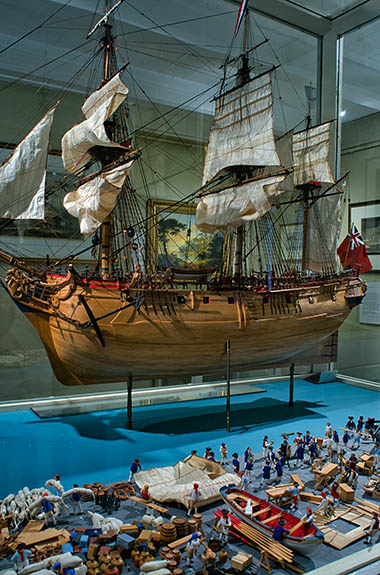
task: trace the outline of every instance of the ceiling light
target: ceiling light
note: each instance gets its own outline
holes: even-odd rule
[[[340,117],[344,117],[346,114],[346,110],[341,110],[340,113]]]

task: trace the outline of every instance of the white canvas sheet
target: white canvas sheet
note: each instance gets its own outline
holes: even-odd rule
[[[0,217],[15,219],[44,219],[44,205],[46,170],[50,131],[56,107],[53,107],[42,119],[16,148],[12,154],[0,167]]]
[[[175,501],[182,504],[187,508],[189,503],[189,495],[193,487],[194,482],[198,482],[201,495],[200,504],[217,499],[221,488],[229,484],[240,485],[240,478],[235,474],[225,472],[214,479],[211,479],[205,470],[195,467],[189,463],[180,461],[174,466],[158,468],[153,468],[136,473],[135,478],[136,483],[141,490],[145,484],[149,484],[149,491],[153,500],[163,503],[166,501]]]
[[[273,105],[271,73],[268,73],[248,83],[217,100],[214,121],[210,133],[208,146],[203,175],[203,184],[209,181],[224,168],[231,166],[258,166],[279,165],[280,163],[275,147],[273,129]]]
[[[271,209],[273,199],[284,190],[279,190],[279,186],[286,176],[277,175],[244,184],[238,187],[228,189],[217,193],[203,196],[197,206],[196,215],[196,225],[199,230],[206,233],[228,232],[238,228],[246,222],[260,218]]]
[[[296,186],[311,181],[318,181],[326,183],[334,183],[334,179],[330,169],[329,160],[331,129],[331,121],[311,128],[295,134],[293,134],[294,181]]]
[[[128,93],[128,89],[120,79],[120,75],[118,74],[101,88],[92,94],[85,102],[82,107],[86,120],[75,126],[64,135],[62,139],[62,158],[65,169],[70,172],[74,172],[85,166],[90,158],[88,150],[95,146],[101,146],[123,148],[123,146],[110,140],[107,135],[104,126],[104,122],[114,113],[124,100]]]
[[[86,234],[94,233],[104,220],[114,208],[118,196],[133,162],[133,160],[129,162],[102,174],[97,176],[85,183],[76,190],[67,194],[64,198],[63,204],[67,211],[73,216],[79,219],[81,233]]]
[[[336,253],[341,224],[341,213],[342,195],[329,196],[319,200],[314,203],[309,210],[308,219],[307,249],[306,256],[306,269],[316,273],[326,272],[326,268],[333,266],[336,270]]]

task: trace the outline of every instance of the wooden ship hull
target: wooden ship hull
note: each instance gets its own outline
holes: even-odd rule
[[[11,296],[38,332],[45,347],[57,379],[65,385],[90,384],[124,381],[130,376],[139,379],[225,372],[225,344],[228,339],[231,345],[231,370],[238,371],[252,368],[274,366],[302,352],[311,351],[336,331],[348,315],[352,307],[364,297],[365,287],[357,278],[341,276],[324,282],[312,281],[296,286],[273,289],[270,293],[253,289],[242,290],[230,288],[223,290],[170,288],[166,289],[128,289],[118,282],[82,279],[70,270],[66,277],[50,274],[44,282],[32,281],[21,270],[9,273],[7,286]]]
[[[250,493],[233,486],[228,487],[223,487],[220,491],[222,498],[229,507],[231,512],[245,523],[262,533],[268,536],[272,537],[275,528],[281,516],[286,522],[285,528],[294,533],[285,535],[281,542],[283,544],[295,551],[303,555],[311,555],[318,551],[324,539],[323,534],[318,528],[313,525],[301,524],[299,518],[273,504],[263,500]],[[256,513],[256,516],[249,516],[244,512],[243,506],[247,499],[251,499],[253,515]],[[261,509],[263,510],[263,514],[258,514]],[[268,520],[272,515],[273,521]]]

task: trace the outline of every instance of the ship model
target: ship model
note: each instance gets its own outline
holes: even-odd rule
[[[251,49],[244,48],[241,57],[225,61],[223,82],[214,99],[215,115],[210,133],[201,188],[172,206],[172,214],[187,205],[196,209],[196,226],[221,248],[213,269],[191,267],[179,269],[155,260],[148,244],[159,233],[149,233],[158,221],[143,212],[132,184],[133,173],[144,154],[133,142],[133,134],[128,126],[127,92],[117,60],[110,18],[120,2],[111,7],[106,2],[106,13],[92,32],[100,32],[103,57],[102,85],[86,99],[81,109],[85,119],[62,136],[62,160],[68,177],[76,181],[75,190],[66,194],[63,204],[70,214],[78,218],[81,232],[93,241],[81,251],[91,250],[94,265],[83,272],[77,264],[80,251],[40,266],[5,250],[0,252],[0,261],[6,268],[6,288],[13,301],[38,331],[57,379],[66,386],[124,381],[131,377],[140,379],[224,372],[227,341],[231,347],[230,365],[232,372],[290,363],[301,354],[310,353],[337,331],[352,309],[366,294],[356,269],[337,273],[335,254],[342,194],[328,164],[332,122],[312,126],[308,115],[305,130],[289,132],[274,140],[272,79],[276,69],[256,70],[250,64]],[[45,185],[49,135],[55,109],[50,110],[0,167],[0,217],[12,220],[44,218]],[[302,236],[285,250],[280,228],[289,207],[297,211]],[[229,67],[236,71],[229,76]]]

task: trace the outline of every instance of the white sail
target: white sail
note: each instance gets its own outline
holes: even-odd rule
[[[335,195],[330,197],[325,197],[317,201],[309,208],[306,246],[305,269],[309,270],[315,273],[325,273],[336,269],[336,253],[341,224],[341,215],[342,195]]]
[[[276,146],[277,150],[280,160],[281,166],[287,169],[291,169],[293,166],[292,141],[293,137],[293,132],[291,131],[285,134],[276,140]],[[286,177],[281,184],[281,190],[286,191],[291,191],[294,189],[294,185],[293,172],[290,172]]]
[[[133,160],[94,177],[83,184],[76,190],[67,194],[64,198],[63,204],[67,211],[73,216],[79,219],[81,233],[86,234],[91,234],[98,228],[113,209],[116,203],[117,197],[123,185],[132,164]]]
[[[330,139],[331,135],[331,121],[294,134],[293,135],[294,182],[297,186],[312,181],[318,181],[328,183],[334,183],[334,180],[329,163]]]
[[[50,133],[53,118],[56,107],[53,107],[15,149],[0,167],[0,217],[15,219],[44,219],[44,203],[47,159]]]
[[[83,104],[82,110],[86,120],[75,126],[66,133],[62,139],[62,158],[65,169],[70,172],[74,172],[84,166],[89,161],[91,157],[88,152],[93,146],[99,146],[123,148],[125,146],[111,141],[108,137],[105,130],[104,123],[117,109],[125,99],[128,93],[128,89],[120,79],[120,74],[116,74],[107,84],[92,94]]]
[[[280,163],[275,147],[273,129],[273,105],[271,73],[269,72],[253,80],[217,99],[215,116],[209,137],[209,141],[203,175],[203,185],[210,180],[223,169],[230,166],[258,166],[279,165]]]
[[[246,222],[260,218],[271,209],[273,199],[280,193],[279,188],[280,183],[284,180],[285,175],[276,175],[255,181],[249,182],[238,187],[229,188],[220,192],[203,196],[197,206],[196,215],[196,226],[200,231],[208,233],[214,233],[218,231],[224,232],[228,232],[238,228]]]

